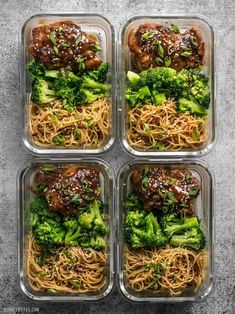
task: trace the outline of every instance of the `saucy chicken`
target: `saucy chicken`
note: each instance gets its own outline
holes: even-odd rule
[[[98,40],[95,35],[86,33],[77,25],[69,21],[62,21],[41,26],[33,29],[32,34],[32,38],[28,50],[31,55],[39,62],[44,64],[48,69],[57,69],[69,66],[73,69],[78,69],[79,65],[84,64],[85,68],[90,69],[98,67],[103,62],[97,53],[97,48]]]
[[[56,168],[48,171],[43,169],[37,173],[36,178],[37,185],[33,187],[33,192],[37,191],[40,194],[46,198],[48,205],[49,211],[61,212],[65,214],[72,214],[78,212],[82,208],[88,205],[92,201],[97,198],[100,192],[99,189],[99,173],[95,170],[83,167],[73,166],[65,168]]]
[[[132,54],[133,52],[132,59],[133,64],[139,71],[160,66],[168,66],[178,71],[184,68],[196,68],[203,65],[204,51],[204,44],[201,32],[195,27],[188,28],[184,33],[180,33],[178,27],[174,26],[171,27],[152,23],[145,23],[136,28],[132,29],[129,35],[128,42],[129,48]]]
[[[159,168],[145,168],[143,169],[134,171],[131,178],[135,190],[138,196],[143,203],[145,209],[150,211],[160,209],[167,212],[172,211],[182,211],[191,214],[193,213],[192,201],[196,198],[200,191],[200,181],[195,177],[193,177],[191,172],[187,170],[170,170]]]

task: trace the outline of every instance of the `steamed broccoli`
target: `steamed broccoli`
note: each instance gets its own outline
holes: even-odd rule
[[[90,77],[86,75],[85,74],[82,78],[81,87],[86,89],[86,88],[90,89],[95,90],[99,93],[102,92],[108,92],[106,91],[110,90],[110,86],[111,85],[107,84],[100,83],[96,81]]]
[[[181,98],[180,100],[179,98],[178,109],[182,112],[189,112],[193,114],[195,114],[199,116],[207,116],[208,112],[206,108],[201,105],[190,100],[184,99],[186,98]]]
[[[90,212],[91,214],[94,218],[93,222],[94,226],[94,231],[102,235],[105,235],[107,232],[107,228],[102,218],[101,213],[101,208],[102,204],[101,201],[97,200],[94,200],[93,203],[91,203],[89,207],[90,207]]]
[[[93,70],[89,70],[87,73],[87,75],[88,75],[96,81],[100,83],[105,83],[107,79],[107,76],[109,68],[109,64],[107,63],[102,63],[97,69]]]
[[[177,109],[189,112],[196,115],[207,115],[207,108],[209,107],[210,99],[210,92],[208,89],[208,78],[206,75],[195,69],[185,69],[177,73],[175,70],[168,67],[156,67],[158,68],[153,68],[143,71],[139,74],[130,71],[127,73],[127,77],[130,83],[130,87],[126,91],[125,96],[128,103],[132,106],[139,106],[148,102],[157,104],[158,105],[162,104],[167,98],[171,97],[175,99],[177,103],[181,102]],[[189,103],[186,105],[185,101]]]
[[[34,103],[41,104],[49,103],[57,99],[56,94],[56,93],[52,86],[51,82],[45,81],[44,79],[40,78],[35,78],[32,85],[32,92],[31,99]]]
[[[124,225],[125,233],[125,237],[128,244],[133,248],[143,247],[148,246],[162,246],[168,241],[162,232],[157,220],[152,213],[147,214],[143,211],[130,211],[126,214]]]
[[[205,242],[205,237],[203,233],[200,228],[192,228],[182,234],[174,234],[171,239],[170,242],[171,245],[175,247],[175,246],[179,246],[193,249],[194,250],[201,250],[205,248],[206,240]]]
[[[85,212],[81,213],[78,217],[78,221],[80,225],[84,228],[88,229],[92,229],[92,225],[93,221],[94,218],[92,214],[88,212]]]
[[[195,228],[199,228],[200,226],[199,222],[197,217],[188,217],[178,218],[173,214],[169,215],[167,215],[162,217],[160,223],[163,231],[169,240],[175,233],[183,232],[188,229]]]
[[[107,94],[102,92],[103,93],[94,93],[91,91],[87,89],[83,89],[83,88],[79,90],[78,91],[75,97],[75,99],[76,103],[79,104],[91,103],[97,100],[98,99],[103,98],[107,96]]]
[[[66,229],[61,226],[61,224],[55,221],[51,220],[50,221],[46,220],[44,222],[39,225],[35,228],[34,229],[34,234],[37,242],[41,245],[47,247],[53,247],[55,246],[63,243],[66,232]]]
[[[138,197],[135,193],[129,193],[124,205],[128,209],[132,209],[133,211],[134,207],[136,209],[143,210],[144,208],[143,204],[141,202]]]
[[[81,231],[81,227],[79,226],[78,221],[76,218],[67,218],[64,222],[63,224],[64,226],[67,230],[64,241],[65,243],[66,244],[75,245],[79,243],[79,242],[78,238],[82,235]]]
[[[44,65],[38,62],[33,59],[33,60],[31,61],[27,64],[27,68],[33,78],[35,78],[44,77],[46,69]]]

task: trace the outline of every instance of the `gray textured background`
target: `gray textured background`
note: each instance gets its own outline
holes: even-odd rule
[[[0,0],[0,131],[0,274],[0,313],[10,312],[15,313],[21,312],[25,313],[35,306],[39,308],[41,313],[134,313],[138,311],[148,313],[152,312],[167,313],[222,313],[226,314],[235,313],[234,305],[235,301],[235,273],[234,254],[235,248],[234,231],[235,227],[234,210],[235,199],[234,195],[235,167],[235,136],[234,127],[235,115],[234,94],[235,63],[234,59],[235,51],[235,0],[180,0],[176,1],[158,0],[146,1],[142,0],[132,1],[104,0],[34,1]],[[161,305],[135,304],[127,302],[116,290],[105,300],[97,304],[74,304],[45,304],[29,300],[20,291],[17,272],[17,213],[15,195],[16,174],[22,163],[31,157],[24,150],[20,141],[19,129],[20,125],[19,78],[18,69],[18,32],[24,20],[35,13],[49,11],[82,11],[80,10],[99,12],[105,14],[117,28],[132,14],[170,14],[175,13],[203,14],[212,20],[216,28],[217,36],[217,112],[218,121],[217,128],[218,139],[216,147],[209,155],[203,158],[214,172],[216,177],[216,237],[215,282],[214,289],[210,296],[202,302],[197,304]],[[117,172],[123,162],[127,161],[129,157],[122,151],[118,144],[102,158],[111,163]]]

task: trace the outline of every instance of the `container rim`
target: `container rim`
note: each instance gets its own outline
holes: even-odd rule
[[[214,214],[215,200],[214,196],[215,184],[215,176],[212,170],[205,161],[194,159],[171,159],[167,158],[161,159],[145,158],[141,159],[137,158],[123,164],[119,170],[117,176],[117,195],[118,195],[116,204],[117,208],[120,208],[120,186],[121,176],[132,167],[136,165],[140,165],[144,163],[167,165],[181,164],[182,165],[189,165],[194,164],[202,168],[209,175],[210,181],[210,196],[211,200],[210,213],[210,225],[211,231],[210,240],[211,238],[210,259],[211,275],[209,276],[210,282],[208,286],[202,295],[197,295],[189,297],[145,297],[142,299],[139,297],[134,296],[126,290],[123,280],[123,275],[122,264],[120,260],[120,256],[122,255],[122,242],[120,246],[120,240],[118,236],[117,241],[117,246],[116,250],[117,260],[117,283],[118,289],[123,296],[130,302],[145,303],[172,303],[195,302],[199,302],[203,300],[209,296],[212,292],[214,288],[215,268],[215,248],[214,244],[215,240],[215,219]],[[117,233],[120,228],[120,216],[118,211],[117,213]]]
[[[23,21],[21,21],[18,36],[18,41],[19,63],[18,63],[20,94],[20,101],[22,106],[21,113],[21,122],[20,139],[23,146],[25,150],[35,156],[50,156],[56,154],[63,156],[63,154],[67,156],[72,156],[76,154],[80,155],[84,154],[89,155],[95,155],[93,156],[101,155],[110,150],[114,144],[116,140],[117,127],[116,118],[117,99],[115,87],[116,83],[116,78],[115,74],[116,68],[116,56],[115,41],[116,36],[113,24],[110,21],[107,16],[102,13],[97,12],[93,11],[88,11],[82,10],[80,11],[51,12],[49,11],[43,12],[39,12],[29,16]],[[32,143],[30,143],[25,135],[25,130],[24,113],[26,108],[24,91],[25,89],[24,83],[26,74],[24,69],[22,69],[23,65],[24,55],[23,48],[23,35],[25,28],[30,21],[35,18],[52,17],[54,16],[63,17],[71,16],[69,17],[96,17],[106,22],[110,29],[111,39],[111,57],[112,61],[111,80],[112,87],[110,96],[112,101],[111,112],[111,116],[112,120],[110,137],[107,143],[103,147],[99,148],[88,149],[82,148],[46,148],[34,146]]]
[[[43,158],[29,159],[24,162],[21,166],[17,173],[16,184],[16,192],[17,190],[16,199],[17,221],[17,231],[18,239],[21,239],[23,228],[22,229],[21,206],[22,202],[21,181],[21,177],[27,169],[29,169],[33,164],[48,163],[80,163],[78,162],[89,163],[93,162],[104,166],[105,172],[109,172],[111,190],[113,193],[111,197],[110,203],[113,214],[111,215],[110,224],[112,227],[112,231],[110,228],[109,239],[109,254],[110,258],[109,269],[110,280],[108,285],[106,289],[102,295],[97,295],[86,296],[80,295],[46,296],[36,295],[32,293],[26,288],[23,273],[22,265],[23,261],[22,258],[23,250],[22,241],[18,240],[17,251],[17,259],[18,281],[22,292],[29,298],[36,301],[63,302],[73,302],[77,301],[82,302],[95,302],[103,299],[109,295],[114,288],[114,276],[115,270],[114,266],[116,253],[115,250],[115,231],[116,227],[115,220],[115,196],[114,175],[114,171],[111,165],[102,159],[92,156],[85,159],[81,157],[76,158],[60,157],[58,158],[51,156],[51,158]]]
[[[118,133],[119,137],[119,141],[121,145],[127,154],[133,157],[148,158],[153,158],[159,159],[164,157],[169,158],[175,158],[175,152],[179,158],[195,158],[202,157],[206,155],[212,151],[216,145],[217,141],[217,132],[216,128],[217,122],[217,112],[216,108],[217,96],[217,88],[216,55],[216,29],[215,25],[210,18],[202,14],[190,14],[188,15],[181,13],[178,14],[149,14],[145,15],[141,14],[132,14],[128,16],[124,24],[119,28],[118,37],[118,41],[119,45],[118,54],[119,61],[118,62],[118,81],[120,80],[121,74],[121,62],[122,36],[126,28],[130,23],[139,20],[137,19],[152,18],[176,19],[179,18],[189,20],[194,19],[205,23],[210,30],[213,42],[212,51],[212,59],[211,80],[213,80],[213,85],[211,90],[212,94],[213,107],[211,112],[212,126],[212,137],[210,142],[204,147],[195,151],[176,151],[178,152],[170,151],[165,152],[153,151],[139,151],[131,147],[126,139],[123,134],[123,122],[119,122],[119,128]],[[124,114],[123,112],[123,104],[124,100],[122,98],[121,91],[119,90],[120,95],[118,101],[118,106],[117,111],[119,115],[119,121],[121,121]]]

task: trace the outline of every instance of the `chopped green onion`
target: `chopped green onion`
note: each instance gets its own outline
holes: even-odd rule
[[[174,45],[172,44],[168,46],[168,55],[171,55],[174,51]]]
[[[192,55],[192,52],[190,51],[185,51],[181,53],[181,56],[188,57]]]
[[[80,43],[82,39],[81,36],[78,36],[75,41],[75,47],[77,47],[79,43]]]
[[[158,149],[160,151],[164,151],[165,149],[165,148],[164,144],[157,141],[154,141],[151,147],[155,149]]]
[[[58,52],[58,47],[56,46],[53,47],[54,52],[58,55],[59,51]]]
[[[57,40],[55,34],[52,32],[51,32],[48,38],[51,40],[54,45],[57,45]]]
[[[64,136],[60,134],[56,135],[53,139],[54,140],[52,140],[55,145],[63,145],[65,142],[66,141]]]
[[[166,57],[165,60],[165,66],[168,67],[171,65],[171,58],[170,57]]]
[[[142,40],[146,39],[144,40],[148,40],[152,38],[153,38],[154,34],[151,32],[148,32],[144,33],[141,37]]]
[[[192,132],[192,136],[193,140],[198,142],[200,138],[200,134],[198,132],[196,128],[194,128]]]
[[[81,132],[79,128],[75,128],[74,131],[74,135],[76,139],[79,139],[81,134]]]
[[[198,46],[197,38],[196,37],[191,35],[190,37],[189,35],[189,38],[191,42],[194,46]]]
[[[164,56],[164,51],[163,47],[159,44],[158,45],[158,54],[162,59]]]
[[[102,49],[99,45],[95,44],[92,46],[92,50],[96,52],[98,52],[102,51]]]
[[[58,30],[60,36],[61,34],[62,36],[63,31],[64,31],[63,27],[60,26]]]
[[[172,23],[171,26],[172,30],[176,33],[180,33],[180,31],[179,27],[175,24]]]
[[[191,189],[190,187],[189,194],[191,196],[195,196],[199,193],[200,189],[197,187],[192,187]]]
[[[163,60],[159,57],[155,57],[157,58],[155,59],[157,64],[159,65],[163,64]]]

